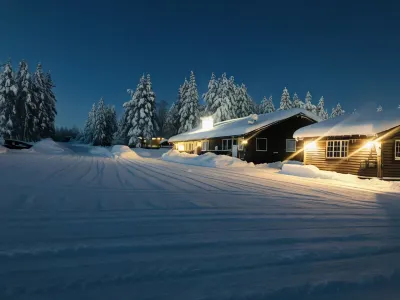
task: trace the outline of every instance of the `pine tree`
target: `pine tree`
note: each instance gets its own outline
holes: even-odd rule
[[[39,135],[42,137],[46,137],[50,136],[49,133],[50,115],[47,103],[47,99],[46,94],[47,93],[46,80],[44,73],[43,73],[41,64],[39,63],[33,76],[33,96],[35,100],[35,104],[37,105],[38,115],[38,125]]]
[[[0,136],[3,136],[5,138],[15,138],[17,133],[16,126],[18,121],[17,116],[16,104],[18,88],[15,82],[11,64],[10,61],[3,66],[3,70],[2,74],[0,78]]]
[[[236,96],[234,90],[232,90],[231,81],[227,79],[225,72],[218,81],[218,87],[217,94],[214,101],[210,107],[208,111],[214,112],[213,117],[215,123],[223,121],[232,119],[236,117],[235,111],[236,105],[235,101]]]
[[[312,104],[312,97],[310,92],[308,91],[306,95],[305,102],[305,106],[304,108],[308,111],[312,112],[312,113],[316,114],[316,106]]]
[[[142,76],[135,92],[128,90],[128,92],[131,96],[131,100],[123,104],[124,105],[126,116],[126,126],[127,134],[129,139],[128,144],[140,147],[141,143],[140,138],[148,140],[154,137],[157,126],[155,122],[155,95],[152,89],[150,75],[148,75],[146,79]]]
[[[91,110],[88,114],[88,117],[86,121],[83,134],[84,138],[84,142],[88,144],[91,143],[93,143],[94,137],[95,122],[96,108],[96,104],[94,103]]]
[[[324,105],[324,98],[323,95],[320,99],[318,104],[316,108],[316,112],[317,116],[318,116],[323,120],[325,120],[329,118],[329,115],[327,111],[325,110]]]
[[[56,105],[56,101],[57,103],[56,97],[53,91],[53,89],[55,86],[53,82],[52,77],[50,72],[47,72],[44,77],[45,89],[45,105],[44,105],[46,112],[46,118],[45,120],[46,124],[45,128],[42,129],[42,134],[41,132],[42,137],[48,137],[54,134],[55,132],[55,119],[57,114]]]
[[[305,106],[305,105],[299,98],[297,94],[298,93],[294,93],[293,98],[293,102],[292,104],[293,108],[304,108]]]
[[[265,114],[270,113],[275,111],[275,109],[272,98],[272,95],[271,95],[268,100],[264,95],[264,97],[260,104],[260,108],[259,113],[261,114]]]
[[[35,98],[33,95],[33,90],[32,79],[30,74],[28,70],[28,65],[25,61],[21,61],[19,65],[19,69],[16,78],[16,82],[18,86],[18,90],[17,97],[16,106],[18,118],[18,124],[16,124],[16,128],[18,132],[17,138],[27,141],[35,141],[39,139],[39,108]]]
[[[108,146],[112,144],[114,139],[114,136],[118,129],[117,114],[114,106],[107,106],[105,109],[105,113],[106,119],[105,117],[106,123],[106,127],[105,132],[104,145]]]
[[[279,110],[287,110],[292,108],[292,102],[291,102],[289,93],[286,87],[283,90],[283,92],[281,98],[280,106]]]
[[[335,108],[332,108],[331,118],[332,118],[343,115],[345,112],[341,107],[340,103],[339,102]]]
[[[382,112],[383,110],[382,106],[380,104],[377,108],[377,112]]]
[[[196,127],[198,123],[199,119],[199,114],[198,101],[199,99],[197,87],[194,74],[192,70],[190,77],[190,81],[187,89],[182,96],[182,100],[181,105],[179,112],[180,118],[180,127],[178,132],[181,133],[189,131]]]
[[[178,134],[178,133],[180,126],[180,120],[178,106],[176,102],[171,105],[171,106],[167,113],[166,119],[165,124],[166,122],[166,131],[168,136],[172,136]]]
[[[237,86],[236,91],[236,99],[237,103],[236,116],[237,118],[246,117],[256,112],[255,111],[253,101],[252,99],[247,92],[247,88],[243,83],[241,86]]]
[[[105,107],[103,98],[101,98],[98,103],[97,108],[95,114],[95,122],[93,136],[93,145],[104,146],[106,145],[106,138],[107,140],[106,131],[107,127],[106,118],[106,107]]]
[[[210,115],[214,114],[216,110],[216,106],[213,104],[215,103],[218,92],[218,81],[214,73],[212,73],[211,78],[208,85],[208,90],[204,95],[203,93],[203,98],[206,104],[206,114]]]

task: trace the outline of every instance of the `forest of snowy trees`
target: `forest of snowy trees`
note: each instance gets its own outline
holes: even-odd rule
[[[53,91],[54,85],[50,72],[44,73],[40,63],[36,66],[36,70],[33,74],[29,72],[28,64],[24,61],[20,61],[17,73],[14,72],[10,61],[1,66],[0,79],[0,137],[16,139],[27,141],[36,141],[53,135],[55,131],[56,103],[56,98]]]

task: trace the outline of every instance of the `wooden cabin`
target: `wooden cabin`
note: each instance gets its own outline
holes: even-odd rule
[[[154,149],[159,149],[161,146],[161,141],[165,139],[161,137],[154,137],[150,139],[144,139],[140,137],[139,138],[141,142],[141,148]]]
[[[305,164],[313,165],[322,170],[335,171],[340,173],[357,175],[362,178],[371,178],[376,177],[387,180],[400,180],[400,114],[396,111],[394,112],[375,112],[367,114],[354,114],[342,116],[315,124],[302,128],[295,132],[294,136],[296,140],[304,142],[304,160]]]
[[[302,146],[302,141],[297,142],[293,137],[293,133],[300,128],[318,122],[319,118],[313,114],[303,109],[290,109],[292,110],[278,111],[268,114],[256,115],[252,115],[248,117],[230,120],[213,124],[211,117],[202,118],[202,124],[200,127],[188,132],[171,137],[168,141],[174,143],[174,149],[184,152],[201,154],[209,152],[237,157],[248,162],[259,163],[266,163],[285,160],[289,159],[302,161],[303,158],[302,151],[298,151]]]

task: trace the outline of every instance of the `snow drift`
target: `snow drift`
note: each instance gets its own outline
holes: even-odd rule
[[[162,160],[166,161],[199,166],[217,168],[235,167],[238,168],[258,168],[256,169],[268,168],[281,169],[283,165],[288,164],[303,164],[300,162],[295,161],[279,162],[281,161],[268,164],[260,164],[256,165],[253,163],[249,163],[237,158],[224,155],[218,155],[209,152],[202,155],[190,154],[173,150],[171,150],[166,153],[162,155]]]
[[[31,149],[38,153],[47,154],[64,154],[64,150],[65,151],[61,146],[56,143],[51,139],[44,139],[34,144],[32,148]]]
[[[136,159],[140,157],[132,150],[132,149],[127,146],[123,145],[116,145],[112,147],[111,151],[112,155],[116,158],[132,159]]]
[[[89,150],[90,153],[96,156],[104,157],[108,158],[112,158],[113,156],[112,154],[107,148],[98,146],[96,147],[94,147]]]
[[[6,148],[1,145],[0,146],[0,154],[4,154],[7,153],[8,149]]]

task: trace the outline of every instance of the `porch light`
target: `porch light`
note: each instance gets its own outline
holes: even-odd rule
[[[313,150],[317,149],[317,145],[315,141],[308,143],[305,145],[305,149],[309,150]]]
[[[179,144],[178,147],[178,151],[184,151],[184,145],[183,144]]]
[[[213,127],[213,120],[212,116],[208,116],[210,117],[205,117],[201,118],[202,124],[202,129],[205,130],[212,129]]]
[[[371,149],[374,147],[374,142],[371,141],[367,142],[364,146],[364,148]]]
[[[156,140],[157,139],[153,137],[152,140]]]
[[[249,142],[247,140],[243,140],[242,143],[244,145],[245,145]]]

